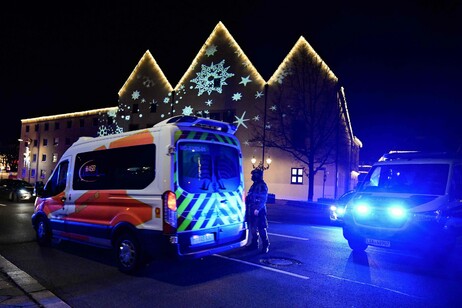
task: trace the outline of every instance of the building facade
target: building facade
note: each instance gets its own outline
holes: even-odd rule
[[[261,162],[266,168],[264,176],[270,191],[277,199],[294,200],[308,200],[308,170],[313,174],[314,200],[323,198],[333,199],[353,188],[357,183],[360,142],[354,135],[349,117],[344,90],[339,84],[338,79],[303,37],[299,39],[272,77],[266,82],[261,76],[223,24],[219,22],[177,85],[172,87],[150,52],[146,51],[118,93],[119,98],[117,107],[91,111],[69,115],[54,116],[22,120],[21,139],[43,144],[45,136],[52,143],[51,160],[42,162],[42,150],[50,148],[29,146],[31,158],[31,167],[19,172],[19,176],[32,182],[45,179],[49,174],[47,162],[52,166],[54,162],[70,144],[59,141],[66,136],[58,135],[60,130],[48,130],[47,136],[43,126],[48,122],[58,121],[66,127],[68,121],[77,121],[81,118],[98,116],[97,124],[84,132],[73,127],[72,132],[74,139],[85,134],[92,136],[112,134],[149,127],[167,118],[177,115],[193,115],[211,118],[236,124],[237,128],[236,136],[242,142],[246,188],[251,187],[250,171]],[[330,133],[324,137],[323,154],[310,161],[313,168],[307,168],[307,163],[290,154],[291,150],[274,138],[277,133],[275,127],[285,119],[289,109],[293,107],[302,102],[291,114],[304,122],[302,106],[315,107],[319,110],[330,110],[330,115],[310,129],[320,135],[325,123],[332,123]],[[311,64],[309,72],[316,72],[323,81],[311,89],[324,89],[320,93],[308,92],[301,95],[301,88],[295,88],[289,81],[304,63],[296,64],[298,59],[305,59]],[[27,150],[27,142],[21,142],[19,169],[29,163],[20,159]],[[314,147],[315,137],[305,138]],[[305,98],[294,100],[294,93]],[[315,81],[307,79],[306,84],[313,85]],[[306,99],[315,96],[321,99],[314,100]],[[37,124],[40,133],[34,132]],[[39,161],[34,162],[34,153]],[[271,165],[265,163],[271,158]],[[332,145],[328,152],[327,145]],[[58,141],[55,147],[55,137]]]

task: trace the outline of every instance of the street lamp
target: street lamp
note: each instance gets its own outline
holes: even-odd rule
[[[272,160],[270,156],[266,159],[266,166],[264,165],[262,161],[261,160],[257,166],[255,166],[255,165],[257,161],[254,155],[251,159],[251,162],[254,170],[255,169],[265,170],[269,169],[272,162]]]

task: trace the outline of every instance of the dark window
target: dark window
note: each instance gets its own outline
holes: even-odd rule
[[[72,121],[67,121],[66,124],[67,124],[67,128],[71,128],[72,126]]]
[[[57,167],[54,171],[51,177],[48,181],[44,187],[44,191],[42,195],[45,197],[54,196],[65,190],[67,179],[67,172],[69,164],[69,162],[67,161],[62,161]]]
[[[216,112],[211,112],[208,114],[208,118],[221,121],[221,117],[220,113]]]
[[[36,147],[38,146],[38,141],[39,140],[35,139],[33,141],[33,146]]]
[[[129,131],[139,130],[137,129],[139,129],[139,125],[137,124],[130,124],[129,127]]]
[[[34,129],[36,132],[39,130],[39,124],[35,124]]]
[[[45,123],[44,126],[44,130],[47,131],[49,130],[49,123]],[[37,125],[37,129],[38,131],[38,127]]]
[[[155,144],[144,145],[95,151],[77,154],[76,158],[73,187],[74,189],[79,190],[110,189],[144,189],[154,180],[155,172]]]
[[[48,142],[48,141],[45,137],[43,140],[43,146],[47,146]]]
[[[42,154],[42,162],[45,162],[46,160],[46,154]]]
[[[60,128],[60,123],[59,122],[55,122],[54,124],[54,128],[55,130],[59,130]]]
[[[30,131],[30,129],[29,125],[26,125],[25,131],[28,132]]]
[[[225,110],[227,111],[223,112],[223,121],[229,123],[233,123],[235,120],[235,114],[234,110]]]
[[[154,113],[157,112],[157,103],[155,102],[151,102],[150,105],[150,113]]]
[[[33,154],[32,161],[35,162],[37,161],[37,154]]]
[[[84,119],[80,119],[79,121],[79,125],[81,128],[85,126],[85,122]]]

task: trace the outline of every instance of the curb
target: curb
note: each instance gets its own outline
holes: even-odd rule
[[[29,296],[36,305],[40,307],[53,308],[58,308],[71,307],[68,305],[55,295],[44,287],[36,280],[32,277],[17,267],[12,263],[0,255],[0,270],[6,274],[16,285],[20,289]]]

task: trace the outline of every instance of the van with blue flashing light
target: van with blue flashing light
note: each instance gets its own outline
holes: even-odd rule
[[[438,256],[447,255],[456,244],[462,233],[462,156],[457,154],[443,153],[427,153],[412,151],[395,151],[386,154],[372,166],[364,180],[358,187],[354,196],[347,204],[343,219],[343,235],[352,250],[357,251],[363,251],[369,246],[383,247],[394,249],[405,249],[427,253],[424,255]]]
[[[245,218],[244,185],[242,166],[242,154],[240,144],[234,134],[236,130],[235,125],[209,119],[189,116],[178,116],[163,121],[150,128],[94,138],[82,137],[64,153],[36,200],[32,221],[38,243],[44,246],[62,240],[73,241],[114,250],[117,264],[121,271],[129,273],[136,271],[141,265],[151,258],[162,255],[173,256],[180,259],[196,258],[227,251],[244,246],[247,242],[248,230]]]

